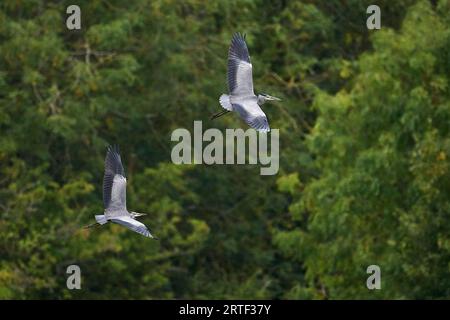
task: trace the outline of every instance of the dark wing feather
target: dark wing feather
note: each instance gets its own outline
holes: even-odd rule
[[[105,159],[105,169],[103,181],[103,196],[104,208],[107,209],[110,203],[113,184],[115,175],[119,175],[125,178],[124,170],[121,159],[119,148],[116,144],[107,148],[107,153]]]
[[[153,238],[155,238],[153,236],[148,229],[144,224],[130,217],[126,216],[119,216],[121,217],[117,217],[110,219],[111,222],[122,225],[129,229],[142,235],[146,237]]]
[[[252,113],[248,112],[242,105],[238,104],[233,104],[233,108],[248,125],[253,128],[257,130],[262,132],[266,132],[270,131],[270,128],[267,117],[263,111],[259,107],[255,102],[253,107],[251,108],[255,111]]]
[[[245,37],[239,33],[235,33],[232,39],[228,55],[228,65],[227,78],[229,93],[238,95],[241,94],[253,94],[253,90],[252,67],[249,52],[245,41]]]

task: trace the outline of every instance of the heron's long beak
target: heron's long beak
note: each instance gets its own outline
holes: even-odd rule
[[[267,95],[266,98],[268,100],[277,101],[281,101],[281,99],[276,97]]]
[[[148,214],[145,213],[135,213],[135,217],[144,216]]]

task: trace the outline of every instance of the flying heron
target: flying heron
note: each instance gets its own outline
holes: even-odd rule
[[[228,55],[228,67],[227,78],[229,94],[221,94],[219,101],[224,110],[213,115],[211,119],[217,118],[225,114],[233,111],[237,112],[242,119],[251,127],[262,132],[268,132],[270,129],[267,117],[260,107],[263,104],[268,101],[280,101],[281,99],[263,93],[255,95],[253,87],[252,66],[247,46],[245,41],[245,37],[239,33],[235,33],[232,39]]]
[[[144,224],[136,220],[137,217],[147,215],[143,213],[129,212],[126,207],[126,180],[118,146],[108,146],[105,161],[105,169],[103,181],[103,189],[104,215],[95,215],[96,223],[87,226],[84,228],[89,228],[98,225],[102,225],[110,222],[122,225],[133,231],[150,238],[156,239]]]

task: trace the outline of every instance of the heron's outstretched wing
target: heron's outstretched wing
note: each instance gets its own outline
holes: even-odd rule
[[[105,169],[103,181],[103,195],[104,207],[107,213],[110,212],[118,212],[126,210],[126,180],[118,146],[108,146],[105,162]]]
[[[262,132],[266,132],[270,131],[270,129],[267,117],[265,114],[256,102],[257,101],[246,101],[244,105],[238,104],[233,104],[233,108],[248,125],[253,128],[257,130]]]
[[[238,33],[235,33],[232,39],[228,55],[228,66],[227,81],[230,95],[243,96],[247,96],[254,95],[253,89],[252,66],[248,50],[244,36]]]
[[[145,237],[154,238],[153,236],[148,229],[144,224],[128,216],[118,216],[120,217],[115,217],[110,219],[110,221],[124,226],[133,231],[145,236]]]

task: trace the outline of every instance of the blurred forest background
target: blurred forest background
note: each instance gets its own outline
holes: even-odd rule
[[[130,299],[203,298],[354,299],[450,298],[450,1],[380,0],[382,30],[366,29],[366,8],[375,1],[348,0],[334,1],[222,0],[218,1],[134,0],[20,1],[2,0],[0,12],[0,299],[38,299]],[[255,90],[281,97],[284,102],[264,106],[272,127],[280,129],[280,172],[274,176],[260,176],[258,166],[173,165],[170,160],[172,130],[183,127],[192,130],[194,120],[203,120],[203,128],[248,128],[237,116],[229,115],[211,123],[209,116],[221,109],[217,99],[226,89],[226,57],[232,33],[245,32],[254,68]],[[114,143],[120,144],[128,182],[128,206],[135,211],[150,213],[143,221],[161,240],[151,241],[120,226],[110,225],[94,230],[79,229],[102,212],[102,176],[106,145]],[[82,290],[66,289],[66,267],[72,263],[81,266]],[[81,7],[82,30],[66,30],[66,8],[73,3]],[[373,264],[381,266],[382,290],[366,289],[367,267]]]

